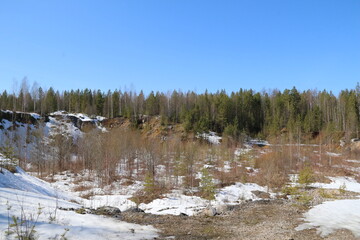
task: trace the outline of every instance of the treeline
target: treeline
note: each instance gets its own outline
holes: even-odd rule
[[[355,89],[341,91],[337,97],[331,92],[310,90],[299,92],[295,87],[284,91],[274,90],[270,92],[259,92],[241,89],[236,92],[227,93],[223,90],[215,93],[206,92],[199,94],[192,91],[152,92],[146,96],[143,92],[125,91],[117,90],[104,92],[100,90],[85,89],[81,90],[59,91],[52,88],[44,89],[35,83],[30,87],[26,79],[24,79],[19,90],[11,93],[4,91],[0,98],[0,108],[17,111],[36,112],[44,115],[59,110],[64,110],[70,112],[82,112],[91,115],[101,115],[109,118],[123,116],[136,122],[140,115],[160,116],[163,124],[182,123],[187,131],[203,132],[209,130],[235,137],[245,134],[254,136],[258,135],[267,136],[278,135],[282,132],[287,132],[294,136],[303,133],[316,133],[321,131],[338,132],[344,132],[348,138],[357,136],[359,127],[360,103],[360,88],[359,83]]]

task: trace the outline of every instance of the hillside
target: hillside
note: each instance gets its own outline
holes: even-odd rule
[[[27,174],[21,168],[17,167],[14,174],[1,167],[0,176],[0,239],[16,239],[20,236],[24,237],[27,236],[31,239],[64,239],[62,236],[68,239],[146,239],[152,239],[157,236],[156,230],[150,226],[142,226],[128,223],[106,217],[89,214],[84,215],[75,212],[83,207],[75,202],[80,199],[73,196],[68,192],[66,193],[53,187],[48,183]],[[18,222],[15,226],[13,217],[18,218]],[[0,160],[4,162],[4,156],[0,154]],[[33,234],[30,233],[33,226],[34,228]]]
[[[59,222],[46,225],[46,219],[53,216],[43,211],[39,218],[41,222],[39,232],[54,228],[54,232],[40,236],[49,237],[64,233],[64,227],[71,230],[65,235],[74,237],[84,232],[85,227],[74,228],[82,218],[96,220],[93,214],[108,215],[106,224],[98,232],[114,232],[113,223],[121,219],[134,224],[146,225],[151,224],[157,229],[120,223],[121,229],[116,234],[127,234],[128,228],[135,229],[134,239],[158,234],[160,239],[169,237],[179,239],[235,239],[238,235],[245,239],[257,239],[254,233],[274,239],[336,239],[342,234],[351,240],[359,236],[357,228],[351,227],[360,217],[356,214],[348,221],[349,208],[357,209],[359,202],[356,198],[360,192],[359,175],[360,162],[356,151],[357,141],[344,144],[296,144],[280,143],[273,144],[261,139],[248,139],[243,142],[230,141],[212,132],[195,134],[186,131],[181,124],[164,124],[160,117],[142,116],[135,125],[132,121],[122,117],[108,119],[79,113],[55,112],[45,117],[30,113],[2,111],[0,126],[2,156],[0,164],[13,172],[2,169],[0,176],[1,199],[5,204],[8,200],[14,207],[13,215],[21,216],[21,202],[27,206],[27,210],[36,215],[37,203],[47,206],[64,216]],[[6,203],[1,209],[2,228],[9,226]],[[330,206],[336,206],[344,210],[327,213]],[[27,196],[31,203],[26,200],[14,202],[17,196]],[[171,223],[182,227],[171,230]],[[103,208],[117,210],[108,214]],[[229,222],[238,222],[233,227],[229,227]],[[321,235],[315,233],[311,228],[316,228]],[[284,219],[284,212],[290,215]],[[26,173],[19,165],[32,174]],[[93,226],[84,219],[86,225]],[[246,217],[238,219],[239,214]],[[271,228],[275,220],[276,227]],[[112,240],[115,235],[108,235]]]

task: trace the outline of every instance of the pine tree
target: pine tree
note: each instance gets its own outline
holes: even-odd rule
[[[216,187],[213,181],[213,179],[209,172],[207,168],[204,167],[201,171],[202,176],[201,174],[200,188],[203,199],[204,198],[208,200],[212,200],[215,199],[215,191]]]

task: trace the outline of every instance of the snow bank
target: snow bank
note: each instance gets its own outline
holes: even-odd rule
[[[98,196],[93,196],[88,200],[89,199],[84,199],[82,200],[82,204],[86,207],[95,209],[99,207],[106,206],[110,206],[119,208],[121,211],[125,211],[129,209],[137,207],[136,206],[136,204],[132,201],[128,199],[132,197],[131,195],[96,195]]]
[[[147,213],[150,213],[160,215],[164,215],[168,214],[175,215],[179,215],[183,213],[190,216],[194,215],[204,208],[208,205],[207,201],[199,197],[193,196],[188,196],[181,194],[172,193],[170,194],[166,194],[164,198],[157,199],[148,204],[139,204],[139,208],[143,210]]]
[[[258,200],[260,199],[251,192],[254,191],[258,191],[267,192],[267,188],[258,185],[253,183],[237,183],[234,185],[228,186],[223,188],[219,190],[215,197],[215,204],[221,205],[222,204],[227,204],[232,205],[237,204],[242,201],[245,200]]]
[[[316,228],[318,233],[323,237],[324,237],[333,232],[340,229],[345,229],[350,230],[358,239],[360,236],[360,200],[337,200],[335,201],[328,201],[314,207],[310,210],[304,215],[304,219],[307,223],[302,224],[295,229],[298,230],[302,230],[307,229]]]
[[[252,191],[259,191],[266,192],[267,189],[256,184],[250,183],[243,184],[241,183],[237,183],[233,185],[220,189],[215,196],[215,200],[210,201],[196,196],[187,196],[175,191],[172,193],[163,195],[165,198],[157,199],[148,204],[140,204],[139,208],[143,210],[147,213],[162,215],[166,214],[179,215],[183,213],[190,216],[195,215],[200,212],[210,204],[213,206],[229,205],[233,205],[238,204],[246,200],[260,200],[257,196],[252,193]]]

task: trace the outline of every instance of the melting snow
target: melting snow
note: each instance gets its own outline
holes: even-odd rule
[[[304,219],[307,223],[302,224],[295,229],[298,230],[302,230],[307,229],[316,228],[318,233],[323,237],[324,237],[333,232],[340,229],[346,229],[351,231],[356,237],[360,237],[360,200],[337,200],[335,201],[328,201],[314,207],[310,210],[304,215]]]
[[[106,217],[89,214],[84,215],[69,211],[59,209],[59,207],[66,208],[81,208],[79,204],[69,202],[68,199],[75,199],[59,190],[52,188],[50,184],[27,174],[21,168],[17,168],[18,173],[13,174],[3,168],[0,174],[0,239],[16,239],[14,234],[6,238],[5,233],[9,224],[8,213],[10,217],[15,216],[20,217],[24,212],[28,219],[32,216],[36,216],[41,206],[41,212],[35,228],[38,239],[52,239],[58,237],[65,232],[65,228],[70,230],[65,236],[69,239],[86,239],[90,240],[107,239],[152,239],[157,237],[157,230],[151,226],[144,226],[136,224],[132,224]],[[86,203],[95,207],[105,204],[124,205],[132,205],[127,198],[115,196],[98,196]],[[51,221],[52,217],[56,217]]]
[[[237,183],[233,185],[220,189],[215,196],[215,200],[210,201],[196,196],[187,196],[175,191],[172,193],[163,195],[165,198],[157,199],[148,204],[140,204],[139,208],[143,209],[146,213],[149,213],[161,215],[166,214],[179,215],[182,213],[186,214],[190,216],[195,215],[208,206],[209,204],[213,206],[226,205],[233,205],[238,204],[242,201],[247,200],[258,200],[260,199],[251,192],[254,190],[266,192],[267,189],[256,184],[250,183]]]
[[[360,193],[360,183],[359,183],[354,179],[350,177],[329,177],[329,178],[331,181],[331,183],[314,183],[310,185],[313,187],[331,189],[337,189],[341,188],[345,186],[345,190],[349,191],[356,192]]]

